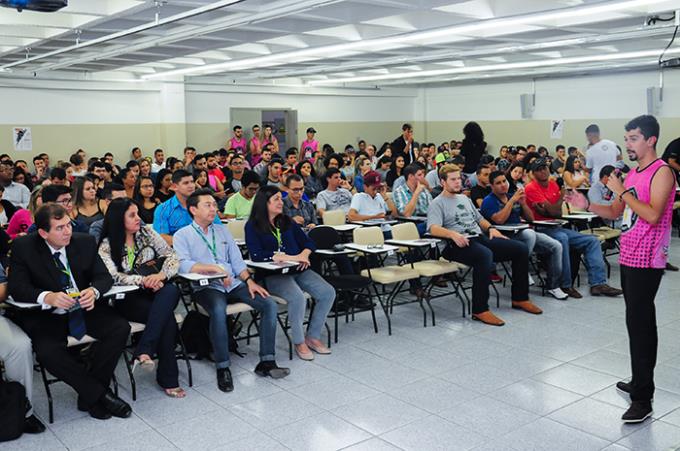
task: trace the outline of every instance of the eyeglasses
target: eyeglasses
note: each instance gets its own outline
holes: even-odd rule
[[[72,203],[72,199],[70,196],[69,198],[60,200],[57,200],[55,203],[62,205],[69,205]]]
[[[293,188],[291,189],[290,190],[290,191],[295,192],[300,192],[304,191],[304,188]]]

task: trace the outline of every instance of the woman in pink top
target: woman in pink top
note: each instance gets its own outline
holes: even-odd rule
[[[261,144],[263,148],[266,144],[272,144],[274,147],[274,152],[279,153],[279,145],[278,141],[276,137],[272,131],[272,126],[268,124],[264,128],[264,134]]]
[[[303,141],[300,147],[300,154],[298,159],[299,161],[310,160],[314,157],[314,153],[318,151],[319,143],[318,141],[314,139],[316,131],[314,128],[311,127],[306,130],[307,138],[305,141]]]
[[[632,377],[630,382],[619,382],[616,388],[629,394],[632,403],[621,419],[627,423],[640,423],[653,414],[651,402],[654,394],[654,370],[657,354],[658,338],[654,300],[666,265],[670,243],[672,210],[676,187],[676,180],[672,169],[655,154],[659,133],[659,124],[653,116],[645,115],[631,120],[625,127],[626,147],[630,160],[638,162],[638,168],[629,173],[624,185],[618,177],[610,177],[607,186],[616,196],[612,206],[590,205],[590,210],[605,218],[614,219],[623,214],[622,233],[620,241],[620,270],[626,308],[626,322],[630,345]]]
[[[29,202],[28,209],[19,209],[13,214],[8,224],[6,232],[13,239],[26,234],[28,229],[34,223],[33,216],[34,212],[42,205],[41,195],[42,191],[42,187],[39,187],[32,192]]]

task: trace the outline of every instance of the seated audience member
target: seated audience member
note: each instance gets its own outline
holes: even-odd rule
[[[327,184],[327,188],[318,194],[316,200],[316,206],[320,216],[323,217],[324,212],[341,209],[348,214],[352,200],[352,195],[349,190],[340,186],[344,183],[341,177],[340,170],[336,168],[329,168],[325,174]]]
[[[402,176],[403,169],[405,166],[405,159],[403,154],[397,154],[393,159],[392,163],[391,168],[388,172],[385,179],[388,186],[391,190],[393,186],[396,179]]]
[[[143,158],[139,160],[139,174],[137,175],[138,179],[140,176],[151,177],[152,177],[151,167],[151,163],[149,159],[147,158]]]
[[[578,188],[584,188],[589,186],[588,177],[581,169],[581,162],[579,158],[575,156],[571,156],[567,158],[562,175],[566,187],[575,189]]]
[[[270,147],[265,147],[262,151],[260,161],[254,166],[252,170],[256,172],[259,177],[264,180],[268,174],[268,168],[269,164],[272,160],[273,156],[273,152]]]
[[[50,175],[49,179],[51,185],[69,186],[69,182],[67,179],[66,171],[62,168],[56,167],[50,171]]]
[[[280,189],[284,188],[283,187],[282,172],[282,160],[278,157],[272,159],[269,163],[267,167],[267,175],[264,180],[266,185],[275,186]]]
[[[180,273],[190,272],[205,274],[226,274],[224,279],[211,279],[207,285],[192,282],[192,289],[196,300],[209,314],[210,327],[209,332],[214,351],[218,388],[225,393],[234,389],[230,366],[226,309],[228,302],[242,302],[251,306],[261,315],[259,324],[260,362],[255,369],[256,374],[264,377],[283,378],[290,373],[290,369],[278,367],[275,361],[275,344],[278,310],[277,305],[265,289],[256,283],[249,272],[238,247],[227,228],[217,224],[217,203],[208,191],[200,190],[193,193],[186,202],[193,221],[175,234],[174,246],[180,261]]]
[[[556,158],[554,158],[551,164],[550,169],[552,173],[560,176],[563,174],[566,161],[567,157],[566,150],[565,146],[560,144],[556,146]]]
[[[411,164],[404,168],[404,175],[406,183],[395,190],[392,196],[398,216],[410,217],[415,216],[427,216],[429,206],[433,199],[427,187],[423,182],[424,174],[424,170],[417,165]],[[422,222],[417,224],[418,229],[421,236],[426,232],[426,223]]]
[[[283,199],[279,189],[272,186],[264,186],[256,196],[250,218],[245,227],[246,242],[251,258],[255,261],[298,262],[297,269],[285,274],[276,274],[265,277],[265,284],[269,292],[288,301],[288,312],[292,335],[292,340],[298,357],[303,360],[313,360],[312,351],[322,354],[331,354],[330,349],[326,347],[320,339],[322,329],[335,298],[335,290],[318,274],[309,268],[310,264],[309,256],[316,248],[299,225],[283,212]],[[309,293],[315,302],[305,337],[303,322],[307,303],[304,292]]]
[[[497,169],[504,172],[508,169],[512,162],[512,157],[509,150],[508,146],[504,145],[499,148],[499,157],[494,160]]]
[[[481,213],[491,224],[504,225],[519,225],[522,218],[529,222],[534,220],[533,213],[527,204],[524,191],[521,187],[512,194],[508,193],[509,185],[503,171],[493,171],[488,179],[493,192],[484,198],[481,208]],[[554,298],[562,300],[569,296],[558,286],[561,281],[563,250],[561,244],[556,240],[543,233],[539,233],[532,229],[527,228],[511,235],[511,238],[524,242],[529,250],[529,255],[534,252],[548,256],[546,290]]]
[[[106,185],[102,192],[103,209],[105,212],[112,200],[126,197],[126,192],[122,185],[112,183],[107,185]],[[96,242],[99,242],[103,228],[104,218],[96,221],[91,224],[88,233],[94,237]]]
[[[616,296],[623,294],[621,290],[610,287],[607,283],[606,270],[599,240],[593,235],[582,234],[569,228],[552,227],[537,227],[537,231],[544,233],[560,242],[564,249],[574,250],[584,254],[590,287],[591,296]],[[547,163],[545,159],[539,158],[533,162],[531,168],[534,180],[528,184],[525,189],[527,202],[533,213],[536,220],[544,220],[562,217],[563,193],[555,181],[551,180]],[[572,287],[572,276],[570,257],[567,252],[563,252],[562,265],[562,275],[561,288],[571,297],[578,298],[582,297],[578,291]]]
[[[490,167],[487,165],[480,165],[476,171],[476,184],[470,189],[470,197],[475,207],[479,209],[480,208],[485,197],[491,194],[492,189],[489,183],[489,178],[491,171]]]
[[[243,175],[241,179],[241,190],[228,199],[224,211],[224,219],[244,219],[249,217],[255,195],[260,187],[261,180],[255,172],[248,170]]]
[[[22,185],[26,186],[30,192],[33,188],[33,184],[32,180],[26,171],[20,167],[16,166],[13,172],[13,179],[12,177],[13,182]]]
[[[477,167],[473,173],[465,180],[464,185],[464,189],[470,189],[474,187],[478,184],[478,176],[477,171],[480,167],[487,166],[489,170],[489,173],[495,170],[495,160],[493,156],[488,154],[483,154],[480,158],[479,163]]]
[[[353,182],[357,193],[361,193],[364,189],[364,185],[363,178],[365,174],[372,170],[372,166],[371,161],[368,157],[362,155],[358,157],[355,161],[355,174]]]
[[[299,225],[304,228],[312,228],[318,224],[315,207],[311,202],[303,199],[304,189],[305,189],[303,180],[301,176],[297,174],[293,174],[287,177],[285,185],[288,195],[283,201],[284,214],[288,216]]]
[[[56,185],[47,185],[41,191],[41,202],[43,205],[49,203],[55,203],[63,206],[71,218],[73,206],[71,191],[69,187]],[[84,224],[76,220],[71,219],[71,225],[73,232],[88,233],[89,228]],[[33,224],[28,228],[27,233],[31,233],[37,230],[37,224]]]
[[[44,432],[46,427],[33,413],[32,399],[33,387],[33,353],[31,341],[28,337],[16,324],[6,317],[0,315],[0,359],[4,364],[6,380],[20,382],[25,389],[26,397],[29,402],[28,408],[25,414],[25,421],[22,432],[32,434]],[[0,265],[0,303],[8,298],[7,287],[7,280],[4,269]]]
[[[158,174],[161,170],[165,168],[165,157],[164,150],[158,147],[154,152],[154,159],[151,168],[151,174]]]
[[[0,185],[0,225],[5,225],[9,223],[11,219],[14,214],[18,209],[9,201],[3,198],[4,192],[4,186]]]
[[[112,201],[106,214],[99,251],[101,257],[116,285],[132,285],[139,286],[140,290],[126,294],[124,299],[115,301],[114,307],[126,320],[147,324],[132,354],[136,365],[151,370],[156,366],[151,356],[158,355],[159,362],[156,377],[157,382],[168,396],[181,399],[187,394],[179,385],[177,364],[175,351],[178,329],[175,318],[174,311],[179,301],[180,293],[177,287],[168,281],[178,272],[179,264],[177,256],[171,247],[153,230],[151,225],[142,225],[137,206],[132,200],[125,198]],[[140,275],[137,270],[143,265],[157,259],[164,259],[157,272],[149,274]],[[141,175],[140,179],[151,181],[150,177]]]
[[[315,199],[319,192],[323,190],[321,183],[318,179],[312,163],[307,160],[298,163],[296,169],[296,173],[302,177],[305,187],[305,193],[309,199]]]
[[[43,186],[38,186],[31,195],[31,200],[30,198],[28,209],[18,209],[13,215],[7,226],[6,231],[9,238],[14,239],[19,236],[27,234],[29,229],[34,223],[33,218],[36,211],[42,204],[41,196]]]
[[[392,159],[388,156],[384,156],[379,158],[376,164],[376,171],[381,175],[381,179],[385,180],[388,173],[390,169],[392,164]]]
[[[217,192],[225,190],[223,189],[218,189],[217,181],[223,186],[226,181],[226,176],[224,172],[218,164],[217,159],[219,154],[216,150],[215,152],[207,154],[207,167],[209,178],[209,182],[212,188]]]
[[[154,184],[152,178],[149,176],[140,175],[136,183],[132,199],[136,204],[138,208],[138,215],[145,224],[152,224],[155,210],[159,203],[159,202],[154,195]]]
[[[75,199],[71,215],[74,220],[84,225],[89,230],[90,225],[94,222],[104,218],[105,206],[102,210],[102,203],[97,197],[97,190],[95,180],[90,177],[79,177],[75,183]]]
[[[135,178],[139,177],[141,170],[139,162],[136,160],[131,160],[126,163],[126,169],[130,169],[134,174]]]
[[[529,255],[527,246],[521,242],[508,239],[492,226],[476,209],[469,198],[462,194],[462,179],[460,169],[454,166],[446,166],[440,170],[440,178],[443,189],[442,194],[433,200],[430,206],[427,225],[430,233],[437,237],[447,239],[447,245],[442,254],[448,260],[462,263],[473,268],[472,305],[472,318],[490,325],[501,326],[505,323],[490,311],[488,305],[490,276],[495,262],[511,260],[512,268],[512,307],[534,314],[539,314],[543,311],[529,300],[528,259]],[[483,234],[488,233],[488,237]]]
[[[433,168],[426,174],[425,179],[430,190],[438,186],[439,186],[439,179],[438,172],[447,162],[446,156],[443,152],[437,154],[434,159],[435,167]]]
[[[127,341],[130,331],[130,325],[108,306],[102,295],[111,288],[113,281],[97,252],[96,244],[90,236],[72,233],[71,220],[66,209],[59,204],[51,203],[40,207],[35,216],[38,232],[18,239],[14,242],[10,261],[9,292],[15,301],[41,304],[41,309],[22,312],[21,325],[32,341],[37,358],[47,371],[74,388],[78,395],[78,408],[98,419],[108,419],[112,415],[123,418],[130,417],[131,407],[113,393],[109,387],[113,373]],[[97,339],[97,345],[91,354],[91,365],[85,367],[67,350],[67,334],[79,339],[87,334]]]
[[[298,154],[298,149],[294,147],[287,149],[285,156],[285,162],[283,166],[283,171],[286,173],[295,173],[298,162],[297,158]]]
[[[156,179],[154,193],[155,198],[157,199],[159,203],[163,203],[173,197],[174,193],[171,191],[172,181],[172,172],[168,169],[162,169],[156,174]]]
[[[526,172],[525,168],[524,163],[520,162],[514,162],[506,172],[506,178],[509,184],[509,192],[515,192],[519,188],[524,188],[526,181]]]
[[[153,228],[157,232],[165,239],[168,244],[172,245],[173,235],[181,228],[191,224],[192,218],[187,209],[187,199],[195,190],[195,185],[192,174],[185,170],[181,169],[174,172],[172,178],[172,191],[176,194],[171,199],[159,205],[154,212],[154,217]],[[214,218],[216,224],[221,224],[220,217]]]
[[[30,198],[30,190],[24,185],[13,181],[14,167],[10,160],[0,162],[0,184],[5,188],[4,191],[3,198],[11,203],[18,208],[27,208]]]
[[[131,168],[125,168],[120,171],[118,179],[120,183],[124,188],[126,192],[126,196],[131,199],[133,198],[135,183],[136,185],[137,176]]]
[[[239,192],[242,188],[242,178],[246,170],[245,165],[245,159],[240,154],[234,154],[229,163],[229,167],[230,169],[225,186],[225,192],[229,195]]]
[[[364,177],[364,192],[355,194],[352,198],[348,214],[348,219],[352,221],[363,221],[375,219],[384,219],[389,215],[394,215],[396,209],[390,199],[385,200],[382,195],[386,192],[386,187],[382,181],[379,174],[375,171],[369,171]],[[391,229],[388,225],[383,225],[383,232],[389,232]]]
[[[599,179],[595,181],[589,189],[588,194],[589,203],[603,205],[611,205],[615,198],[614,194],[607,186],[609,179],[612,175],[616,177],[619,172],[613,165],[606,165],[600,169]],[[622,218],[618,218],[617,220],[611,221],[607,221],[612,227],[617,229],[621,227]]]

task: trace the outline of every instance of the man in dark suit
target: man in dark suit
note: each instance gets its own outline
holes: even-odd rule
[[[403,155],[405,160],[405,165],[408,165],[416,161],[416,156],[414,151],[413,128],[411,124],[407,123],[402,125],[402,134],[393,141],[390,147],[392,148],[393,160],[398,155]]]
[[[22,326],[31,339],[38,359],[45,369],[75,389],[79,396],[78,408],[99,419],[108,419],[112,415],[123,418],[130,416],[131,407],[111,392],[109,386],[117,362],[125,346],[130,330],[128,322],[114,312],[100,296],[112,287],[113,281],[98,253],[94,239],[88,235],[72,233],[72,224],[65,208],[58,204],[48,202],[35,213],[37,232],[17,239],[12,245],[9,274],[9,291],[15,301],[41,304],[41,309],[29,310],[22,314],[20,320]],[[87,370],[67,349],[67,336],[81,339],[86,333],[97,340],[91,357],[91,364]]]

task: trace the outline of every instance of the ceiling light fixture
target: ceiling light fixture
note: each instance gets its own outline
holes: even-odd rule
[[[259,57],[248,58],[205,66],[201,68],[186,68],[142,76],[146,79],[155,79],[167,76],[194,75],[206,75],[215,73],[273,66],[288,62],[293,59],[308,60],[315,60],[323,58],[329,58],[349,52],[359,52],[385,48],[399,48],[448,37],[469,35],[480,31],[497,30],[506,30],[511,33],[518,25],[539,24],[552,21],[580,17],[596,16],[612,12],[629,10],[664,2],[669,0],[627,0],[608,2],[601,4],[574,7],[551,11],[534,13],[504,18],[493,19],[439,29],[407,33],[399,35],[351,42],[292,51],[268,55],[266,59]]]
[[[308,84],[312,86],[333,85],[351,83],[360,83],[387,80],[412,79],[445,75],[488,72],[503,70],[525,69],[594,62],[601,62],[658,56],[659,50],[641,51],[577,57],[570,57],[512,63],[506,63],[474,66],[459,68],[430,70],[413,73],[395,73],[384,75],[351,77],[309,81]],[[666,52],[669,53],[680,53],[680,48]]]

